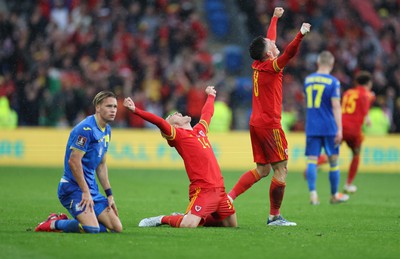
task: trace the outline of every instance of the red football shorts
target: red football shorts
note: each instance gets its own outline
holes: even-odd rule
[[[268,164],[288,159],[288,146],[286,138],[283,129],[270,129],[259,127],[255,127],[250,125],[250,134],[252,146],[254,162],[262,164]]]
[[[355,133],[344,131],[343,134],[343,141],[345,141],[350,148],[357,148],[361,147],[361,145],[364,139],[364,136],[361,132]]]
[[[225,188],[197,188],[189,192],[190,203],[187,209],[185,214],[189,212],[194,215],[198,216],[202,218],[200,225],[204,224],[205,217],[211,214],[217,220],[223,221],[227,217],[235,213],[235,209],[233,205],[229,199],[225,191]]]

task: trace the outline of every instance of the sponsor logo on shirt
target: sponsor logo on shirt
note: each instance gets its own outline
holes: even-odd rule
[[[203,137],[205,137],[206,136],[204,132],[201,130],[200,129],[199,134]]]
[[[83,127],[83,128],[84,131],[88,131],[92,129],[89,127]]]
[[[195,209],[198,213],[202,208],[202,207],[198,205],[195,205]]]

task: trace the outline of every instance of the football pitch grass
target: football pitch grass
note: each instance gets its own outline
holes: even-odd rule
[[[61,176],[62,168],[26,168],[0,167],[0,258],[253,258],[400,258],[400,174],[358,174],[356,181],[359,189],[346,204],[334,205],[329,204],[329,186],[327,173],[319,171],[317,183],[321,204],[317,206],[310,206],[308,199],[307,185],[301,173],[289,172],[285,196],[281,211],[284,217],[298,223],[297,227],[274,227],[266,226],[266,220],[269,209],[268,191],[271,176],[260,181],[234,202],[237,212],[239,227],[235,229],[229,228],[213,228],[179,229],[166,226],[154,228],[138,228],[138,223],[142,218],[175,212],[183,212],[188,204],[188,180],[183,170],[109,169],[109,175],[124,230],[122,234],[86,234],[38,233],[34,232],[35,226],[52,212],[68,212],[60,205],[56,194],[58,182]],[[224,171],[226,189],[230,190],[243,171]],[[346,174],[341,173],[341,188]]]

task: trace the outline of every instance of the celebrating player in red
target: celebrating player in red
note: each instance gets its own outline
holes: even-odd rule
[[[369,125],[368,113],[371,103],[376,99],[372,91],[371,93],[372,83],[372,77],[370,73],[366,71],[360,71],[356,76],[355,80],[356,86],[344,92],[342,99],[342,113],[343,135],[343,139],[352,151],[352,160],[350,166],[346,183],[344,187],[344,192],[351,193],[356,192],[357,188],[353,183],[353,181],[357,173],[360,157],[361,145],[364,138],[362,131],[362,126],[365,122]]]
[[[208,129],[214,110],[214,100],[216,95],[216,91],[213,86],[208,86],[205,91],[208,95],[206,102],[202,109],[200,122],[192,128],[190,123],[192,118],[177,112],[167,117],[165,120],[151,113],[136,108],[134,102],[129,98],[124,99],[124,106],[137,115],[157,126],[159,128],[171,147],[175,147],[182,158],[184,162],[187,174],[190,181],[189,192],[190,203],[185,214],[179,214],[175,213],[169,216],[162,215],[154,217],[146,218],[140,221],[139,227],[153,227],[165,224],[175,227],[183,227],[194,228],[200,225],[209,226],[215,226],[236,227],[237,223],[235,210],[233,205],[225,192],[224,181],[218,164],[210,142],[207,137]]]
[[[262,178],[268,176],[272,167],[274,172],[270,186],[269,194],[270,202],[270,214],[268,218],[267,225],[278,226],[295,226],[296,223],[285,220],[280,213],[280,209],[284,194],[286,184],[288,153],[288,147],[284,132],[281,125],[282,101],[282,87],[283,69],[288,63],[297,53],[301,42],[305,34],[309,32],[311,25],[307,23],[303,23],[300,30],[292,41],[287,47],[281,56],[278,56],[280,52],[275,44],[277,21],[282,15],[284,11],[282,7],[276,7],[267,32],[267,38],[260,36],[254,39],[249,48],[250,56],[254,61],[252,65],[253,73],[253,83],[252,114],[250,120],[250,133],[252,145],[254,161],[256,164],[256,168],[244,173],[229,194],[233,200]]]

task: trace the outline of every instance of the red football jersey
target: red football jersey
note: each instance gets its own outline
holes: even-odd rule
[[[368,90],[361,86],[357,86],[344,92],[342,99],[342,119],[343,131],[353,132],[361,134],[363,122],[368,112],[371,104],[374,100],[374,95]]]
[[[212,146],[207,137],[208,125],[206,121],[202,120],[191,130],[187,130],[176,127],[174,136],[167,138],[169,145],[176,148],[177,151],[183,159],[188,177],[190,181],[190,190],[198,187],[205,188],[224,187],[223,178],[217,160],[213,151]]]
[[[189,130],[173,127],[163,119],[153,114],[136,108],[135,113],[146,120],[154,124],[159,128],[171,147],[175,147],[178,152],[183,159],[185,167],[190,183],[190,189],[192,190],[198,187],[203,188],[209,188],[224,187],[224,181],[217,160],[213,151],[212,146],[207,137],[208,129],[209,124],[214,111],[214,96],[210,95],[209,94],[207,100],[203,107],[199,123],[194,126],[193,130]]]
[[[270,59],[263,61],[254,61],[252,65],[253,73],[253,87],[252,108],[252,112],[250,120],[250,125],[257,127],[276,128],[281,128],[282,98],[282,87],[283,69],[289,61],[289,60],[295,56],[298,51],[299,46],[302,39],[303,35],[299,32],[293,41],[288,45],[283,54],[276,59]]]

